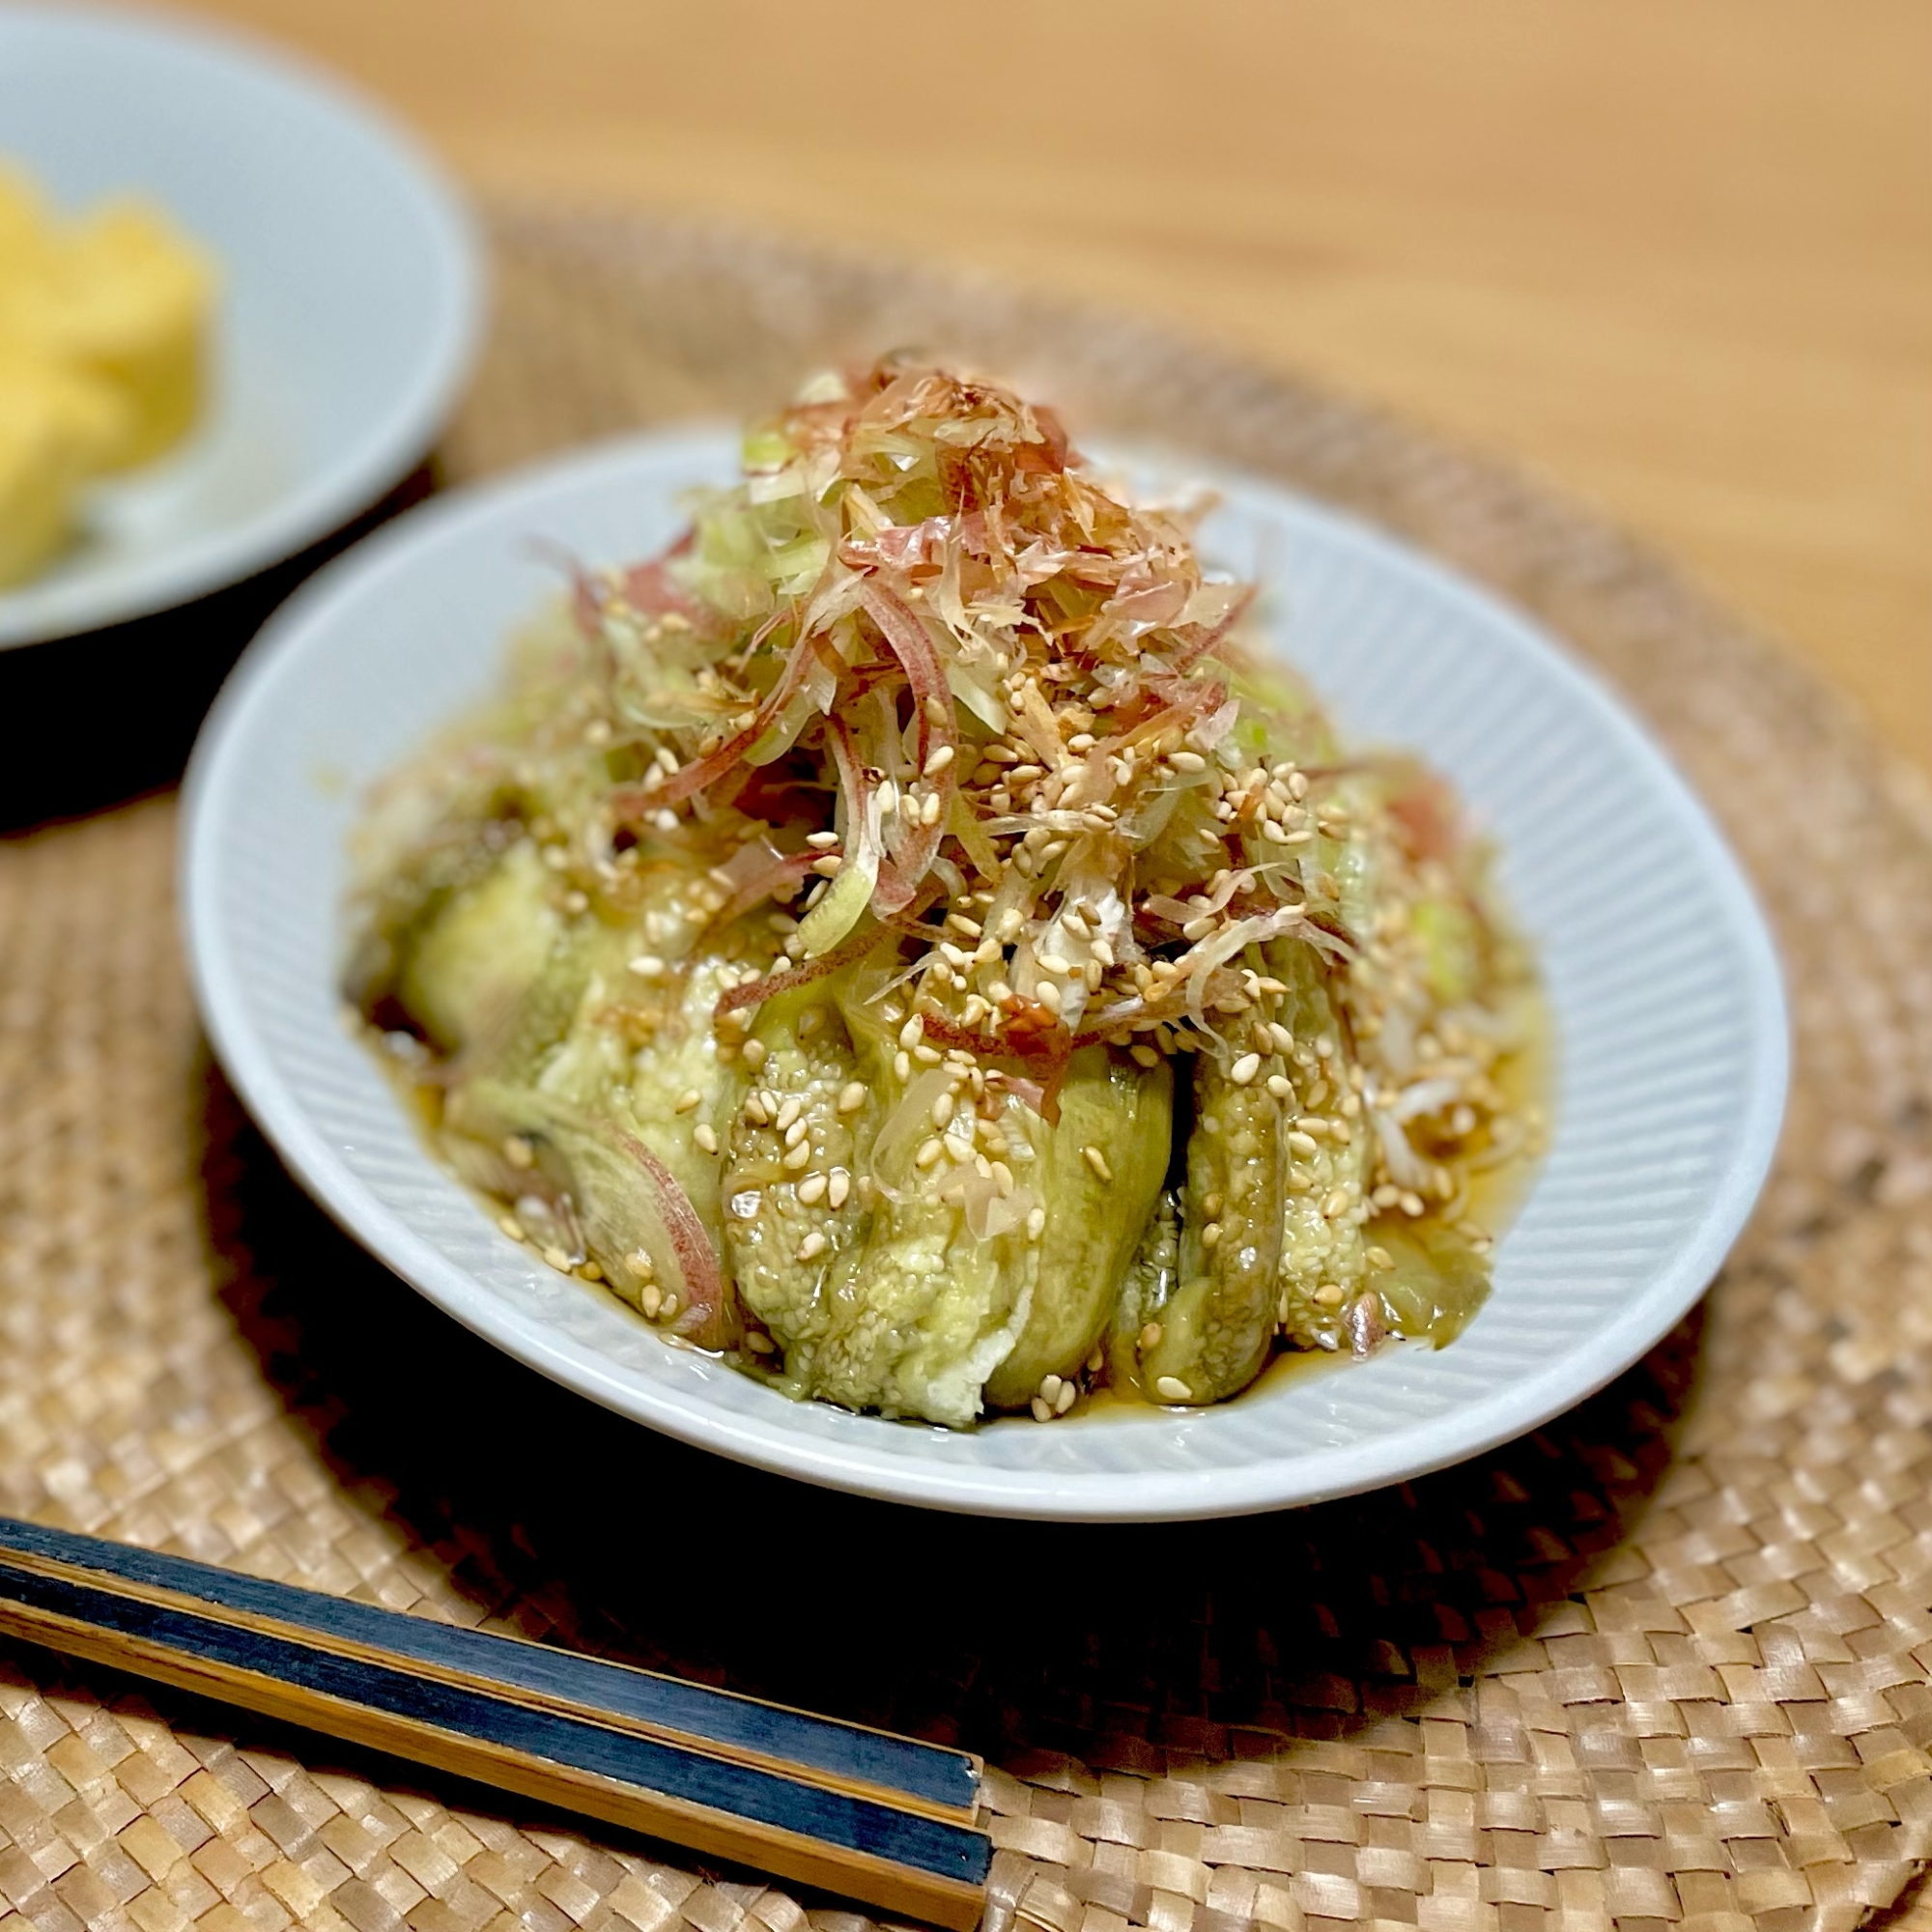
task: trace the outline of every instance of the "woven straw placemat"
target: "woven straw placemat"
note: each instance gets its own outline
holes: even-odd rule
[[[1817,684],[1595,518],[1405,426],[1148,327],[925,274],[665,222],[498,211],[499,316],[483,377],[444,456],[460,477],[621,426],[760,404],[831,354],[904,342],[958,350],[1066,399],[1073,420],[1193,446],[1334,497],[1406,533],[1539,614],[1645,713],[1731,831],[1782,935],[1797,1016],[1799,1080],[1776,1179],[1703,1311],[1612,1389],[1533,1436],[1455,1471],[1352,1502],[1227,1524],[1082,1531],[931,1518],[807,1491],[680,1449],[562,1394],[460,1331],[360,1255],[287,1181],[205,1056],[177,953],[170,872],[175,810],[162,795],[0,843],[0,1509],[443,1617],[559,1640],[980,1748],[997,1847],[990,1932],[1224,1932],[1360,1921],[1456,1932],[1538,1925],[1848,1926],[1901,1898],[1932,1845],[1932,815],[1921,793]],[[865,1932],[861,1917],[328,1744],[21,1647],[0,1649],[0,1909],[47,1932],[278,1932],[281,1926],[469,1932]]]

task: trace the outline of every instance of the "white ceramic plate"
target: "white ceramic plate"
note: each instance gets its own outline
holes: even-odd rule
[[[482,307],[479,257],[466,215],[428,159],[394,126],[342,87],[249,43],[166,18],[65,5],[53,8],[0,6],[0,160],[23,163],[60,207],[74,210],[129,189],[156,200],[215,254],[225,278],[211,405],[187,444],[94,495],[84,539],[46,574],[0,596],[0,647],[69,636],[163,610],[240,580],[298,552],[374,503],[424,455],[471,362]]]
[[[1717,1269],[1760,1187],[1780,1121],[1788,1057],[1779,973],[1750,895],[1703,810],[1622,708],[1547,639],[1491,598],[1368,527],[1265,484],[1230,476],[1203,540],[1212,559],[1270,582],[1273,633],[1357,737],[1417,746],[1449,774],[1502,842],[1506,889],[1543,953],[1561,1041],[1555,1136],[1547,1166],[1499,1252],[1493,1295],[1463,1336],[1442,1352],[1409,1350],[1262,1388],[1212,1411],[1112,1410],[1045,1427],[1017,1419],[956,1435],[794,1403],[698,1354],[670,1350],[612,1297],[535,1264],[429,1155],[380,1070],[339,1021],[346,841],[362,788],[494,684],[506,630],[555,585],[531,538],[610,562],[643,556],[676,532],[680,488],[731,476],[736,439],[690,434],[603,447],[410,513],[319,575],[270,622],[219,699],[192,760],[185,835],[186,930],[202,1009],[224,1065],[283,1156],[319,1201],[398,1273],[461,1321],[546,1375],[644,1424],[759,1466],[878,1496],[981,1513],[1071,1520],[1195,1518],[1302,1503],[1411,1476],[1520,1434],[1602,1386],[1684,1315]]]

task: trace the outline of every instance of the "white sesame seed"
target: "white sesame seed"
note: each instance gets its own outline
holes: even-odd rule
[[[1161,1063],[1161,1057],[1153,1048],[1142,1043],[1136,1043],[1129,1047],[1130,1055],[1137,1065],[1149,1069],[1156,1068]]]
[[[1292,1083],[1282,1074],[1273,1074],[1266,1080],[1266,1090],[1270,1095],[1278,1100],[1285,1100],[1291,1097],[1293,1093]]]
[[[526,1171],[534,1165],[534,1151],[529,1142],[520,1136],[513,1135],[505,1138],[501,1147],[502,1155],[511,1167],[520,1171]]]
[[[839,834],[832,831],[819,831],[808,835],[807,844],[812,848],[821,852],[839,845]]]
[[[814,1230],[804,1237],[795,1253],[799,1262],[810,1262],[824,1252],[828,1245],[827,1237],[822,1231]]]
[[[1064,1002],[1064,996],[1057,982],[1049,979],[1038,981],[1035,989],[1035,996],[1040,1005],[1056,1014],[1061,1011]]]
[[[856,1080],[846,1084],[841,1090],[837,1104],[838,1112],[841,1115],[846,1115],[857,1111],[865,1105],[867,1091],[864,1084]]]
[[[793,1148],[805,1142],[809,1132],[809,1122],[803,1119],[794,1119],[791,1124],[784,1130],[783,1141],[787,1149]]]
[[[1053,1409],[1037,1394],[1030,1401],[1030,1411],[1036,1422],[1045,1423],[1053,1419]]]
[[[514,1240],[525,1241],[527,1237],[521,1224],[513,1215],[505,1214],[497,1218],[497,1225],[505,1235]]]
[[[744,1117],[755,1125],[769,1125],[770,1116],[763,1099],[754,1092],[747,1095],[743,1107]]]
[[[1330,1190],[1321,1205],[1321,1212],[1324,1219],[1335,1219],[1346,1213],[1350,1206],[1350,1198],[1346,1190],[1338,1187]]]
[[[1049,1373],[1042,1378],[1037,1391],[1039,1398],[1050,1406],[1056,1402],[1063,1385],[1062,1378],[1058,1374]]]
[[[1113,1178],[1112,1171],[1101,1149],[1094,1144],[1088,1144],[1082,1149],[1083,1156],[1094,1173],[1103,1183],[1110,1182]]]
[[[707,1123],[700,1123],[694,1131],[693,1138],[697,1147],[708,1154],[716,1154],[719,1150],[719,1142],[715,1130]]]
[[[680,1116],[691,1111],[701,1103],[702,1096],[700,1092],[695,1088],[686,1090],[678,1098],[674,1104],[674,1112]]]
[[[850,1177],[846,1170],[841,1168],[833,1170],[829,1179],[828,1199],[830,1207],[836,1209],[843,1207],[850,1189]]]
[[[1250,1052],[1237,1059],[1230,1069],[1230,1076],[1236,1085],[1245,1086],[1252,1082],[1260,1071],[1262,1062],[1259,1053]]]
[[[923,1032],[923,1018],[920,1013],[914,1013],[905,1023],[901,1029],[898,1037],[900,1047],[909,1051],[920,1042]]]
[[[829,852],[811,862],[809,869],[822,879],[830,880],[836,877],[840,869],[843,862],[841,856],[836,852]]]
[[[953,746],[943,743],[933,751],[926,760],[923,769],[924,777],[931,779],[938,778],[952,762],[955,754]]]
[[[938,1135],[928,1137],[920,1147],[915,1155],[915,1166],[921,1170],[929,1169],[939,1160],[944,1151],[943,1144]]]
[[[1071,962],[1059,953],[1044,953],[1037,956],[1037,963],[1042,970],[1051,974],[1064,977],[1072,971]]]
[[[1209,1220],[1201,1230],[1201,1244],[1204,1249],[1210,1251],[1219,1245],[1223,1233],[1221,1222]]]
[[[1167,1402],[1184,1404],[1192,1402],[1192,1391],[1186,1383],[1172,1376],[1162,1376],[1156,1378],[1155,1387],[1156,1393]]]
[[[902,1049],[895,1054],[894,1065],[895,1078],[902,1084],[910,1078],[912,1061],[910,1054]]]
[[[787,1171],[798,1172],[808,1165],[812,1158],[813,1151],[809,1141],[801,1141],[786,1151],[781,1158],[781,1164]]]
[[[773,1122],[777,1130],[782,1133],[789,1129],[799,1119],[802,1112],[802,1099],[795,1094],[787,1096],[780,1108]]]
[[[1046,1214],[1044,1208],[1037,1206],[1029,1213],[1026,1224],[1026,1233],[1030,1241],[1037,1241],[1043,1233],[1046,1222]]]
[[[561,1249],[553,1245],[547,1245],[540,1250],[542,1258],[549,1266],[560,1272],[568,1272],[571,1265],[569,1258]]]
[[[1286,1136],[1289,1146],[1296,1151],[1306,1155],[1313,1155],[1319,1151],[1318,1144],[1313,1137],[1297,1129],[1293,1129]]]
[[[827,1193],[828,1179],[824,1174],[812,1173],[797,1183],[796,1192],[798,1201],[807,1205],[813,1205]]]
[[[1193,751],[1181,750],[1169,753],[1169,762],[1178,770],[1192,774],[1197,774],[1207,769],[1207,759],[1201,754]]]
[[[1058,1395],[1055,1399],[1053,1405],[1055,1415],[1064,1415],[1073,1405],[1079,1393],[1077,1385],[1071,1381],[1064,1382]]]
[[[642,1308],[648,1319],[656,1320],[662,1310],[664,1297],[661,1290],[654,1285],[648,1285],[643,1290],[640,1298]]]
[[[754,1037],[745,1041],[742,1051],[745,1065],[754,1072],[762,1065],[767,1056],[768,1050],[764,1042]]]

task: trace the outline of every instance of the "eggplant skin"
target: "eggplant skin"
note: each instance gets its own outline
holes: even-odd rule
[[[1074,1380],[1105,1334],[1157,1201],[1171,1156],[1174,1082],[1166,1061],[1149,1070],[1100,1045],[1074,1054],[1060,1098],[1059,1125],[1038,1124],[1036,1160],[1027,1180],[1045,1211],[1045,1224],[1035,1249],[1032,1307],[1011,1351],[986,1380],[983,1401],[990,1409],[1025,1408],[1049,1374]],[[1086,1151],[1098,1149],[1111,1178],[1103,1179]]]
[[[1229,1070],[1249,1048],[1249,1028],[1236,1029],[1226,1050],[1197,1055],[1194,1083],[1195,1123],[1187,1144],[1176,1291],[1139,1338],[1137,1381],[1150,1401],[1172,1405],[1216,1403],[1243,1389],[1261,1371],[1271,1348],[1277,1321],[1278,1277],[1285,1234],[1282,1106],[1260,1079],[1237,1083]]]
[[[1140,1360],[1141,1339],[1150,1323],[1159,1321],[1179,1285],[1179,1272],[1181,1201],[1178,1188],[1163,1187],[1125,1273],[1106,1336],[1106,1369],[1112,1384],[1146,1399]]]
[[[755,1116],[741,1109],[732,1118],[722,1182],[725,1250],[743,1300],[782,1350],[786,1372],[796,1375],[805,1369],[829,1330],[838,1299],[838,1288],[869,1239],[873,1216],[870,1188],[860,1189],[855,1179],[868,1170],[870,1143],[879,1120],[878,1095],[867,1086],[858,1108],[839,1104],[858,1073],[856,1055],[839,1011],[814,987],[768,1001],[759,1010],[752,1035],[765,1050],[758,1084],[779,1105],[777,1117],[761,1105]],[[798,1144],[810,1147],[810,1165],[802,1171],[786,1166],[786,1157]]]

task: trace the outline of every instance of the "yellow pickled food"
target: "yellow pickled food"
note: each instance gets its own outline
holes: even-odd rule
[[[0,169],[0,586],[22,582],[52,560],[72,536],[85,487],[100,475],[147,463],[181,441],[200,412],[216,282],[206,255],[159,212],[133,200],[105,205],[70,222],[51,214],[25,178]]]

